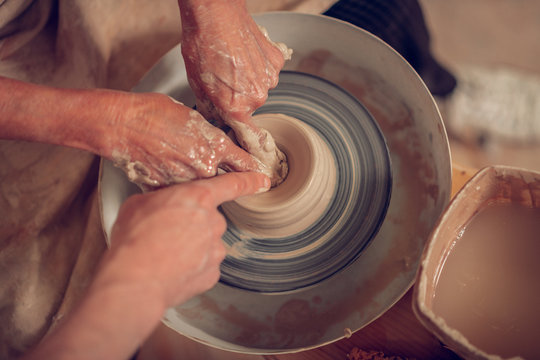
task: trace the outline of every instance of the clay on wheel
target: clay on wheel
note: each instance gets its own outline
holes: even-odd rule
[[[315,285],[339,272],[355,261],[377,232],[384,218],[390,197],[391,183],[390,159],[383,135],[371,115],[355,97],[338,86],[315,76],[299,72],[281,71],[279,85],[270,91],[268,101],[256,111],[255,120],[258,126],[267,129],[288,158],[289,172],[283,183],[266,193],[239,199],[234,202],[223,204],[221,208],[228,222],[228,228],[222,238],[227,249],[227,255],[221,265],[221,283],[252,291],[277,293],[292,291]]]
[[[290,236],[305,229],[320,217],[328,205],[334,190],[336,179],[336,170],[333,157],[327,145],[310,126],[299,120],[287,115],[265,113],[253,116],[253,120],[256,125],[269,131],[275,139],[278,146],[287,156],[289,168],[289,172],[283,183],[267,192],[241,198],[235,201],[224,204],[222,209],[228,219],[244,232],[252,236],[270,238]]]

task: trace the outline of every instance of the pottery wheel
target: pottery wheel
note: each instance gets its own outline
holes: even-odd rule
[[[328,155],[312,154],[314,162],[327,157],[331,163],[319,165],[326,169],[322,174],[310,174],[316,178],[324,176],[321,186],[304,195],[307,206],[294,212],[298,219],[288,217],[272,223],[261,222],[254,225],[247,218],[234,219],[236,202],[226,203],[221,207],[229,225],[223,239],[229,251],[221,267],[221,283],[250,291],[274,293],[291,291],[318,284],[346,267],[358,258],[377,232],[383,222],[390,199],[391,185],[391,167],[389,154],[384,137],[376,122],[360,102],[343,89],[321,78],[306,73],[282,71],[278,86],[269,92],[269,100],[254,114],[284,114],[307,124],[316,138],[321,141],[321,151]],[[265,196],[268,201],[277,201],[276,210],[281,206],[285,209],[295,205],[275,200],[281,186],[294,177],[295,167],[302,166],[302,162],[289,162],[290,172],[284,183],[267,193],[253,196]],[[309,223],[296,232],[284,231],[265,232],[264,226],[279,230],[282,224],[293,221],[288,226],[307,219]],[[280,138],[273,133],[278,145],[289,157],[295,154],[287,154],[287,143],[280,144]]]

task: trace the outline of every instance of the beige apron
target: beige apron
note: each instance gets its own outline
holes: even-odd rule
[[[98,209],[97,186],[99,159],[93,155],[82,151],[43,144],[0,140],[0,360],[18,356],[44,336],[70,309],[83,292],[89,282],[105,246]],[[148,1],[136,0],[0,0],[0,75],[52,86],[75,88],[109,88],[127,90],[168,50],[180,41],[180,23],[177,2],[173,0]],[[333,1],[325,0],[288,0],[272,1],[254,0],[247,3],[250,11],[286,10],[319,13],[329,7]]]

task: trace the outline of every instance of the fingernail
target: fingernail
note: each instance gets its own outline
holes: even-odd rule
[[[265,176],[264,179],[264,187],[261,188],[256,191],[256,194],[262,193],[268,191],[270,189],[271,185],[271,181],[269,177]]]
[[[263,193],[269,190],[268,188],[260,188],[254,193],[257,194]]]

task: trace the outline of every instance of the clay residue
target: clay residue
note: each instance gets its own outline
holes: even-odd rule
[[[227,150],[232,145],[231,141],[224,132],[208,122],[196,110],[190,110],[184,125],[170,130],[172,135],[162,136],[160,131],[167,131],[160,128],[150,135],[145,148],[135,141],[130,142],[125,139],[116,144],[112,151],[111,158],[113,164],[124,172],[130,181],[136,184],[144,190],[162,186],[180,183],[196,179],[207,178],[217,175],[218,170],[231,171],[248,168],[247,160],[253,160],[256,166],[249,164],[250,168],[261,171],[266,167],[253,157],[247,159],[236,156],[228,156]],[[178,139],[190,139],[186,141],[178,141]],[[157,135],[162,138],[156,140]]]
[[[262,172],[271,178],[272,188],[282,183],[287,175],[288,171],[288,166],[285,154],[278,148],[274,139],[267,130],[260,128],[255,131],[254,127],[239,121],[236,121],[230,124],[234,132],[236,139],[241,146],[262,163]]]
[[[540,207],[540,179],[530,175],[531,179],[527,179],[517,176],[502,173],[496,175],[495,178],[497,185],[494,189],[493,199],[500,202],[505,201],[516,203],[529,207]]]
[[[112,158],[114,166],[120,168],[127,176],[130,181],[141,186],[142,185],[159,186],[159,181],[152,179],[150,175],[151,173],[149,168],[139,161],[131,161],[130,156],[113,149]]]
[[[274,42],[274,41],[270,39],[268,32],[265,28],[259,25],[260,26],[258,26],[260,30],[264,35],[267,40],[273,45],[280,50],[283,56],[286,61],[291,59],[292,57],[293,50],[287,47],[287,45],[281,42]]]
[[[234,327],[240,329],[238,334],[234,335],[238,343],[247,345],[262,342],[261,334],[272,333],[271,321],[266,321],[255,318],[239,310],[232,305],[225,309],[221,309],[219,305],[209,295],[203,294],[197,298],[200,302],[198,306],[194,308],[178,308],[177,311],[180,316],[191,322],[199,322],[203,318],[205,314],[211,313],[216,315],[220,320],[212,326],[213,331],[218,332],[222,330],[221,325],[228,324],[224,326],[227,328],[232,325]]]
[[[258,346],[269,348],[279,348],[284,349],[294,347],[301,343],[315,343],[322,337],[326,329],[318,324],[317,305],[304,300],[293,299],[281,305],[274,316],[261,319],[249,315],[232,305],[222,310],[217,303],[208,296],[203,294],[199,297],[200,305],[195,309],[178,309],[178,313],[183,317],[192,321],[198,321],[203,313],[210,312],[216,315],[226,323],[226,328],[234,327],[240,329],[231,340],[238,344],[249,347]]]

